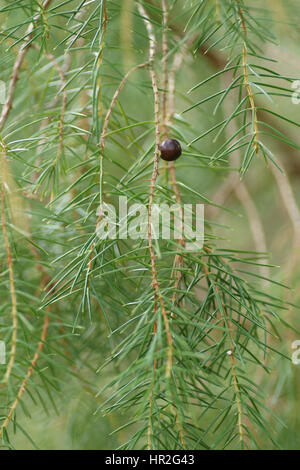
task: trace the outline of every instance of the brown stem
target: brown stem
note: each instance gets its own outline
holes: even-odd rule
[[[158,175],[159,157],[160,134],[159,121],[159,94],[156,76],[153,66],[155,51],[155,38],[149,18],[145,10],[142,5],[138,4],[139,11],[144,20],[149,39],[149,67],[154,97],[155,129],[156,141],[153,170],[150,186],[148,214],[148,241],[151,260],[152,276],[152,285],[154,289],[154,310],[157,311],[156,300],[159,299],[167,337],[168,347],[168,356],[166,370],[166,376],[169,377],[171,373],[173,353],[173,342],[167,313],[164,301],[161,294],[157,275],[156,260],[153,244],[152,227],[153,207],[155,186]]]
[[[169,84],[168,71],[168,44],[167,31],[168,17],[167,0],[162,0],[163,22],[163,32],[162,41],[163,57],[162,64],[163,82],[162,105],[162,140],[168,136],[168,130],[167,117],[168,119],[167,110],[167,105]]]
[[[235,393],[235,398],[237,406],[238,416],[238,424],[239,438],[243,448],[245,441],[243,426],[243,411],[242,404],[240,396],[240,390],[238,382],[236,368],[235,349],[232,328],[231,322],[227,316],[226,306],[221,298],[222,309],[224,313],[224,318],[227,328],[229,336],[230,344],[230,350],[226,353],[230,356],[231,372],[233,382],[233,386]],[[218,288],[214,282],[211,278],[208,270],[205,264],[203,267],[205,275],[208,280],[208,282],[213,284],[216,292],[218,295]],[[206,251],[212,252],[207,247]]]

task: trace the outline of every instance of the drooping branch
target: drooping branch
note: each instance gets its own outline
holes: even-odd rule
[[[0,439],[2,436],[4,431],[7,427],[12,418],[19,403],[23,395],[27,388],[28,383],[31,377],[35,370],[38,360],[43,349],[48,332],[49,324],[49,315],[45,315],[42,332],[38,346],[36,351],[31,362],[30,366],[27,371],[26,375],[18,391],[18,393],[3,423],[0,428]]]
[[[0,116],[0,131],[2,130],[6,122],[13,104],[14,95],[22,64],[30,46],[31,42],[34,25],[40,18],[48,7],[52,0],[45,0],[41,6],[41,12],[34,16],[33,20],[30,24],[25,34],[24,42],[18,53],[17,57],[14,64],[12,74],[9,82],[6,101],[3,106],[2,112]]]
[[[159,156],[160,135],[159,114],[159,95],[158,84],[154,67],[155,46],[156,42],[151,23],[145,10],[141,4],[138,4],[139,12],[145,23],[149,39],[149,67],[151,79],[154,98],[155,128],[156,141],[155,148],[153,170],[150,186],[148,213],[148,242],[151,261],[152,275],[152,285],[155,293],[154,296],[154,312],[157,312],[157,300],[159,300],[160,305],[165,327],[168,345],[168,355],[166,369],[166,376],[170,378],[173,358],[173,342],[165,303],[161,294],[158,280],[156,264],[156,258],[153,245],[152,223],[154,195],[156,182],[158,176]]]

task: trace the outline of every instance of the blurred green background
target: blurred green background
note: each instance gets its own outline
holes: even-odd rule
[[[300,153],[279,141],[265,137],[284,172],[283,176],[277,169],[270,168],[260,156],[256,157],[243,181],[251,198],[239,198],[235,190],[240,180],[237,171],[208,166],[205,158],[193,157],[187,143],[218,122],[229,109],[224,106],[214,115],[215,100],[208,102],[186,113],[182,112],[192,104],[224,88],[223,76],[209,82],[201,89],[188,93],[193,86],[220,70],[226,59],[226,50],[213,49],[206,54],[186,42],[181,66],[176,75],[176,104],[172,132],[183,142],[183,156],[177,164],[178,179],[199,191],[214,203],[222,205],[231,212],[207,205],[206,214],[220,246],[244,250],[263,251],[265,240],[269,263],[276,266],[270,270],[272,278],[292,287],[282,293],[292,303],[299,304],[300,216]],[[19,147],[18,140],[40,135],[40,122],[34,123],[35,118],[51,117],[46,130],[50,143],[41,156],[41,163],[49,161],[56,147],[60,105],[49,108],[60,88],[59,77],[46,54],[53,54],[66,71],[68,104],[66,134],[67,148],[65,156],[67,170],[58,181],[58,190],[68,186],[78,175],[76,164],[86,157],[87,165],[96,148],[94,142],[89,140],[89,132],[96,132],[92,125],[94,92],[94,55],[99,43],[92,44],[98,25],[99,13],[84,23],[93,12],[97,2],[82,2],[74,1],[60,3],[55,0],[46,14],[45,23],[38,27],[37,48],[28,53],[18,82],[15,101],[5,133],[14,149]],[[53,397],[41,389],[44,409],[27,394],[17,412],[19,427],[12,441],[15,448],[30,449],[36,445],[42,449],[116,449],[127,437],[125,431],[112,435],[113,430],[127,421],[131,416],[104,416],[96,412],[103,398],[94,395],[115,373],[110,369],[95,373],[109,350],[111,339],[107,338],[103,317],[99,323],[82,320],[83,331],[74,346],[81,358],[76,365],[77,371],[95,386],[90,390],[73,376],[66,381],[62,373],[56,375],[58,389]],[[108,19],[101,75],[101,114],[107,109],[113,94],[127,70],[133,65],[147,60],[148,43],[144,27],[137,15],[133,0],[107,1]],[[286,423],[284,428],[274,420],[274,434],[283,449],[300,449],[300,366],[286,360],[271,357],[272,373],[253,377],[262,383],[268,397],[266,405]],[[272,67],[278,74],[300,79],[299,44],[299,0],[279,1],[249,0],[248,4],[262,17],[266,28],[270,28],[277,38],[274,44],[261,43],[262,55],[276,60]],[[19,40],[27,27],[26,20],[36,8],[36,3],[29,0],[18,2],[0,0],[1,38],[0,79],[7,83],[20,45]],[[112,122],[112,129],[126,126],[126,122],[153,121],[153,104],[148,72],[143,70],[132,75],[120,96],[119,104]],[[107,153],[111,156],[105,167],[110,179],[107,186],[122,177],[123,170],[116,162],[128,168],[139,151],[132,141],[154,127],[152,123],[113,136],[107,140]],[[175,50],[184,34],[190,12],[196,1],[170,1],[170,29],[168,34],[170,51]],[[35,144],[23,141],[21,146],[26,148],[24,160],[15,158],[12,163],[13,173],[19,187],[33,175],[26,165],[39,162],[39,151]],[[265,96],[259,96],[260,103],[298,123],[300,105],[293,104],[291,94],[284,97],[273,97],[272,105]],[[300,338],[296,333],[287,329],[280,331],[281,340],[274,340],[282,353],[291,358],[293,341]],[[272,116],[272,125],[300,145],[299,128]],[[213,154],[220,144],[209,135],[194,145],[194,150],[205,157]],[[299,311],[291,306],[284,317],[295,329],[300,328]],[[70,326],[75,303],[67,299],[58,307],[58,315],[67,310]],[[19,267],[25,280],[35,275],[30,266],[20,261]],[[159,2],[153,1],[157,8],[150,11],[157,21],[156,34],[161,35]],[[143,149],[148,148],[153,141],[153,132],[143,138]],[[252,236],[258,221],[264,238]],[[237,178],[229,190],[226,185],[233,173]],[[74,33],[83,25],[83,29],[73,45]],[[158,58],[155,68],[159,76],[161,64]],[[50,246],[58,256],[61,252],[59,247]],[[276,286],[265,287],[278,295]],[[39,221],[33,217],[33,226],[37,228]],[[50,191],[45,190],[45,199],[50,198]],[[80,18],[73,18],[79,10]],[[42,211],[38,201],[37,212]]]

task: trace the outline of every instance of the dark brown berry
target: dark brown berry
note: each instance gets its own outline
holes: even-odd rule
[[[182,152],[181,144],[175,139],[165,139],[159,147],[159,149],[161,153],[161,158],[166,161],[173,161],[177,160],[180,156]]]

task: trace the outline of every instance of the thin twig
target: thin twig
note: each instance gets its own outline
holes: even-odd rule
[[[168,73],[168,44],[167,31],[168,17],[167,0],[162,0],[163,22],[162,45],[163,58],[162,59],[163,84],[162,103],[162,140],[168,136],[167,113],[168,91],[168,80],[169,82]]]
[[[175,97],[176,77],[176,73],[179,69],[183,59],[183,51],[178,51],[175,55],[170,74],[169,81],[169,87],[167,117],[167,126],[171,123],[175,110]],[[176,170],[174,162],[169,162],[169,170],[174,193],[176,201],[180,208],[181,232],[182,235],[179,241],[181,246],[185,248],[184,228],[183,221],[182,200],[180,192],[178,186],[176,176]],[[183,258],[180,254],[176,254],[173,265],[171,276],[175,278],[174,288],[173,286],[174,292],[172,298],[172,303],[174,306],[177,298],[177,290],[181,280],[182,276],[181,268],[183,264]],[[174,313],[172,313],[172,317],[174,317]]]
[[[27,371],[27,373],[20,387],[16,398],[13,403],[5,420],[0,428],[0,438],[2,437],[4,429],[6,429],[10,421],[11,420],[19,402],[21,400],[22,396],[26,389],[29,381],[36,367],[37,362],[42,351],[44,346],[48,331],[49,323],[49,315],[47,314],[44,319],[43,327],[41,337],[38,346],[37,350],[34,355],[30,366]]]
[[[283,202],[293,228],[295,240],[295,244],[299,246],[300,242],[300,211],[296,201],[290,181],[286,171],[283,165],[282,161],[278,162],[282,172],[274,166],[276,165],[271,165],[271,169],[278,187]]]
[[[41,7],[43,11],[34,16],[33,20],[30,24],[25,34],[25,38],[23,46],[20,49],[14,64],[13,69],[8,88],[7,97],[2,109],[2,112],[0,116],[0,131],[2,130],[5,123],[12,107],[15,91],[20,72],[21,67],[23,62],[31,43],[33,28],[34,30],[34,25],[40,18],[49,5],[52,0],[45,0]]]
[[[59,145],[58,154],[55,161],[57,161],[59,157],[63,152],[63,135],[65,116],[67,101],[67,96],[66,81],[65,72],[63,68],[59,64],[57,60],[54,55],[50,53],[45,54],[52,63],[59,75],[60,79],[61,88],[63,96],[59,122]],[[38,47],[34,44],[31,46],[38,51]],[[42,126],[48,121],[48,117],[43,121]],[[66,56],[69,57],[71,56]]]
[[[163,22],[163,32],[162,45],[163,57],[162,61],[163,67],[163,84],[162,107],[162,137],[167,139],[169,131],[169,125],[173,117],[175,106],[175,77],[177,70],[178,60],[178,52],[175,56],[173,66],[170,74],[168,68],[168,42],[167,31],[168,15],[167,0],[162,0]],[[185,247],[185,241],[183,237],[183,216],[181,196],[176,179],[176,171],[174,162],[170,162],[166,166],[169,170],[170,174],[176,201],[180,208],[181,234],[180,243]],[[172,304],[175,305],[177,294],[177,290],[182,276],[180,268],[183,266],[183,257],[176,253],[174,260],[171,278],[175,278],[173,289]],[[175,413],[176,424],[179,431],[179,437],[183,448],[186,448],[186,446],[183,429],[178,413],[177,407],[174,401],[171,402]],[[174,313],[172,311],[170,316],[174,317]],[[149,429],[148,431],[148,439],[149,437]]]
[[[169,75],[169,92],[168,96],[169,98],[168,103],[168,107],[167,124],[169,125],[174,115],[175,111],[175,96],[176,78],[176,74],[178,71],[182,63],[184,55],[184,51],[180,50],[175,54],[172,66]],[[186,50],[186,48],[183,49]]]
[[[267,247],[264,229],[260,218],[259,213],[253,200],[247,188],[245,183],[240,182],[235,188],[235,193],[246,211],[253,239],[255,244],[256,250],[261,253],[267,253]],[[264,265],[260,264],[259,268],[261,276],[265,278],[270,278],[270,272],[269,267]],[[264,278],[262,284],[266,287],[268,283]]]
[[[100,70],[103,61],[103,57],[105,45],[105,39],[107,28],[108,18],[107,9],[107,5],[106,0],[104,0],[103,7],[103,16],[102,33],[99,46],[99,52],[97,60],[97,65]],[[103,154],[100,147],[99,171],[100,176],[99,180],[100,186],[99,190],[100,198],[100,206],[103,202],[103,180],[104,176],[103,171]],[[95,245],[92,241],[89,252],[89,258],[87,270],[87,277],[89,277],[90,272],[92,269],[92,264],[93,262],[92,255]],[[102,83],[101,76],[99,76],[98,81],[98,95],[99,101],[101,104]],[[97,226],[99,222],[98,218],[96,225]],[[97,113],[96,119],[98,119],[98,111]]]
[[[244,79],[244,85],[246,89],[248,96],[252,113],[253,131],[254,136],[253,145],[257,153],[259,151],[258,132],[258,126],[257,109],[255,104],[253,92],[251,86],[249,82],[248,65],[248,57],[246,40],[247,36],[247,31],[246,24],[243,11],[241,6],[238,6],[238,10],[241,22],[244,37],[242,55],[242,63]],[[238,4],[241,0],[236,0]]]
[[[291,274],[294,270],[297,265],[299,260],[300,234],[300,211],[286,170],[283,165],[282,161],[279,160],[277,155],[277,160],[280,167],[282,171],[281,171],[273,165],[270,166],[281,196],[281,198],[286,210],[286,212],[290,220],[293,230],[293,247],[292,256],[289,257],[289,261],[286,265],[286,276],[289,278]]]
[[[106,114],[104,121],[103,128],[100,139],[100,147],[102,155],[102,157],[104,153],[105,141],[106,137],[111,116],[112,112],[120,93],[122,90],[128,79],[131,75],[133,73],[137,70],[149,65],[149,62],[144,62],[146,63],[139,64],[135,66],[127,72],[117,88],[114,94]]]
[[[59,74],[61,83],[61,87],[63,95],[61,110],[59,124],[59,149],[56,161],[63,152],[63,134],[64,126],[65,114],[67,102],[67,97],[66,80],[65,75],[63,70],[60,66],[56,59],[52,54],[48,53],[47,55],[54,65]]]
[[[155,186],[158,175],[159,155],[160,136],[159,115],[159,94],[156,76],[153,65],[155,53],[155,46],[156,42],[151,23],[145,10],[141,4],[138,4],[139,13],[143,17],[148,34],[149,40],[149,67],[154,97],[155,129],[156,141],[154,158],[153,171],[150,186],[148,213],[148,241],[151,260],[152,276],[152,285],[154,289],[154,312],[157,312],[157,299],[159,300],[167,337],[168,348],[168,352],[166,368],[166,377],[170,377],[171,373],[173,358],[173,342],[167,312],[163,298],[161,294],[157,275],[156,260],[153,244],[152,227],[153,206],[154,198]]]
[[[2,174],[1,205],[1,221],[7,256],[7,261],[9,273],[10,292],[12,303],[12,342],[10,359],[7,368],[3,381],[3,384],[7,384],[12,371],[16,355],[18,322],[17,303],[14,278],[12,253],[11,252],[5,217],[5,195],[8,186],[7,175],[7,158],[5,145],[1,142],[2,150],[3,167]],[[24,44],[20,49],[14,64],[13,69],[8,88],[7,97],[0,116],[0,130],[2,130],[6,122],[12,106],[16,87],[21,67],[28,50],[31,42],[34,25],[40,18],[48,7],[52,0],[45,0],[41,7],[42,11],[34,17],[26,31]]]
[[[181,195],[177,183],[176,174],[176,170],[174,162],[169,162],[169,169],[171,177],[172,184],[176,200],[177,203],[180,209],[180,213],[179,215],[181,222],[181,237],[179,240],[179,244],[184,248],[186,244],[184,233],[184,226],[183,217],[182,202]],[[174,260],[173,267],[171,275],[175,280],[173,288],[174,290],[172,298],[172,303],[174,307],[177,299],[177,290],[180,283],[182,277],[182,273],[181,269],[183,265],[183,258],[181,254],[176,254]],[[174,318],[174,313],[171,313],[172,317]]]
[[[108,18],[107,11],[107,7],[106,0],[104,0],[103,6],[104,8],[104,15],[102,29],[102,34],[100,44],[100,48],[98,58],[98,68],[100,69],[103,61],[103,57],[105,45],[105,40],[107,28]],[[104,178],[103,169],[103,156],[101,151],[100,156],[100,160],[99,164],[100,172],[100,204],[104,203],[103,202],[103,176]],[[101,104],[102,89],[102,85],[101,74],[98,79],[98,95],[99,101]],[[103,110],[100,110],[97,114],[97,120],[98,118],[98,114]]]
[[[6,251],[8,271],[9,273],[9,289],[12,305],[11,309],[12,325],[12,338],[10,359],[8,363],[5,375],[3,380],[3,384],[7,384],[12,371],[15,360],[17,344],[18,317],[17,306],[17,300],[14,277],[14,273],[13,260],[7,228],[7,222],[5,216],[5,203],[6,193],[9,191],[7,169],[7,155],[5,146],[1,141],[2,153],[2,167],[1,190],[1,223]]]
[[[241,179],[237,173],[231,173],[230,175],[214,196],[215,206],[210,209],[210,216],[214,217],[219,208],[216,206],[221,206],[229,197],[233,192],[237,198],[245,209],[247,215],[252,236],[255,244],[255,248],[257,252],[263,253],[267,253],[267,244],[263,225],[258,211],[250,193],[247,188],[246,181]],[[240,167],[240,157],[237,152],[231,152],[229,159],[231,167],[236,168]],[[261,264],[259,267],[260,275],[265,278],[270,278],[270,272],[269,267]],[[231,135],[236,135],[237,130],[235,121],[231,120],[227,127]],[[227,115],[231,115],[233,111],[232,104],[229,100],[223,103]],[[262,282],[263,286],[267,286],[267,282],[264,278]],[[223,84],[226,88],[227,83]]]
[[[46,314],[44,319],[42,332],[38,346],[25,376],[19,389],[16,397],[13,403],[10,408],[8,413],[3,423],[0,428],[0,439],[3,434],[3,430],[6,429],[19,403],[22,396],[26,390],[29,381],[31,377],[34,372],[37,362],[42,351],[48,332],[50,320],[49,316],[50,315]],[[41,264],[37,249],[31,242],[29,246],[33,256],[37,263],[36,265],[41,274],[41,281],[40,286],[43,290],[48,284],[49,286],[50,279],[42,264]]]
[[[232,328],[230,320],[227,317],[227,312],[226,307],[223,301],[220,296],[223,311],[224,315],[223,317],[226,323],[229,335],[230,343],[230,348],[227,354],[230,356],[231,372],[235,394],[236,401],[238,414],[238,424],[239,438],[243,448],[245,441],[244,437],[243,422],[243,410],[239,385],[238,383],[235,360],[235,349]],[[205,264],[203,267],[205,275],[209,283],[213,284],[216,292],[218,295],[218,288],[214,281],[210,278],[209,272]],[[206,251],[211,252],[211,250],[206,247]]]
[[[115,105],[118,99],[119,95],[126,83],[131,74],[137,70],[146,66],[150,64],[146,61],[145,63],[139,64],[135,66],[130,70],[126,74],[120,83],[114,94],[104,119],[104,122],[99,144],[101,153],[100,157],[101,161],[104,157],[105,143],[108,129],[112,112]],[[92,244],[90,248],[90,253],[88,269],[90,273],[92,266],[92,252],[94,248],[95,244]],[[100,196],[100,201],[103,202],[103,171],[101,174],[102,181],[101,186],[101,190],[102,194]],[[100,213],[97,221],[96,226],[98,225],[102,217]]]

